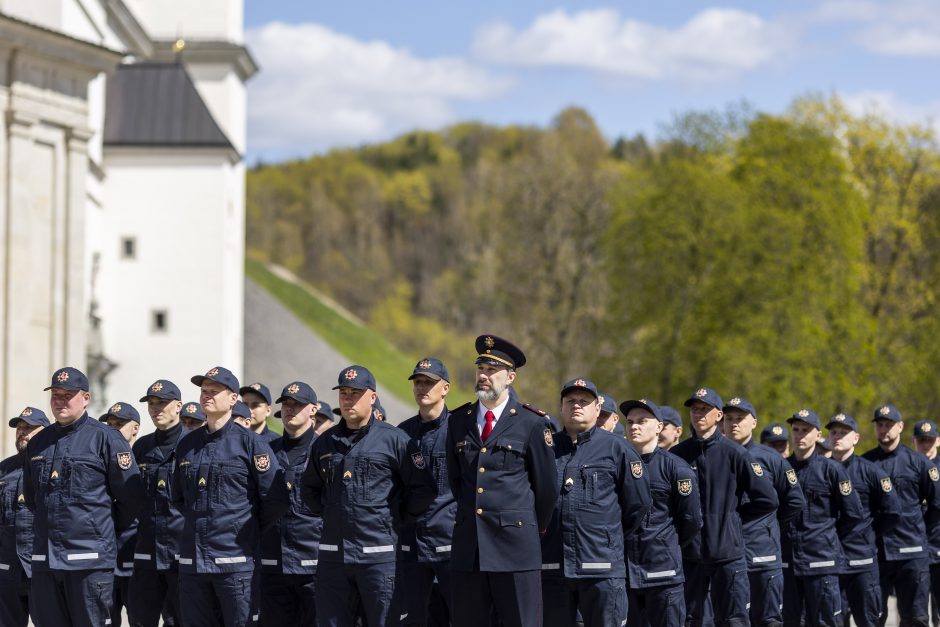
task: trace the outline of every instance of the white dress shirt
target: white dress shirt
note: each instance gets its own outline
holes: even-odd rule
[[[478,429],[481,436],[486,423],[485,415],[488,410],[486,406],[482,402],[478,402],[477,423]],[[496,425],[509,401],[509,396],[507,395],[506,399],[499,405],[490,410],[494,413],[493,429],[495,429]]]

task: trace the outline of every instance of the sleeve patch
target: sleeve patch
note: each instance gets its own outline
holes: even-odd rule
[[[692,479],[681,479],[677,481],[677,485],[678,493],[682,496],[689,496],[692,491]]]
[[[931,467],[928,473],[932,481],[936,482],[940,480],[940,470],[936,467]]]
[[[789,483],[794,486],[797,485],[798,481],[797,475],[794,469],[788,469],[786,472],[786,477]]]
[[[888,477],[883,477],[880,481],[883,492],[887,493],[891,492],[893,488],[891,479]]]
[[[761,477],[764,475],[764,471],[761,465],[756,462],[752,462],[751,465],[753,471],[756,476]]]
[[[130,452],[120,452],[116,454],[116,459],[118,467],[122,470],[127,470],[131,468],[132,457]]]
[[[634,461],[630,463],[631,471],[632,476],[637,479],[641,478],[643,475],[643,463],[640,461]]]
[[[419,469],[423,469],[426,467],[426,463],[424,455],[420,452],[416,452],[411,455],[411,458],[414,466]]]
[[[850,480],[843,480],[839,482],[839,487],[840,493],[844,496],[849,496],[852,492],[852,485]]]
[[[255,469],[259,472],[266,472],[270,468],[271,464],[270,456],[266,453],[255,455],[253,457]]]
[[[545,444],[549,447],[553,447],[554,443],[553,436],[551,429],[545,427],[543,434]]]

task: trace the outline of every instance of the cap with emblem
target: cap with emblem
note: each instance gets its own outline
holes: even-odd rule
[[[807,408],[803,408],[796,412],[789,418],[787,419],[787,423],[792,425],[795,422],[804,422],[812,426],[817,429],[821,429],[821,423],[817,414],[813,411]]]
[[[43,411],[34,407],[27,407],[22,410],[18,416],[10,419],[9,424],[10,427],[16,427],[18,422],[23,421],[30,425],[37,426],[49,426],[50,423],[47,417]]]
[[[70,367],[64,367],[55,371],[52,376],[50,386],[43,389],[46,391],[53,389],[59,389],[89,391],[89,383],[85,374],[76,368]]]
[[[583,378],[576,378],[565,383],[561,390],[560,397],[564,398],[569,392],[577,390],[588,392],[596,398],[600,397],[595,384],[591,381]]]
[[[914,427],[913,436],[916,438],[931,438],[935,439],[939,436],[936,422],[929,420],[922,420],[916,423]]]
[[[830,418],[829,422],[826,424],[826,428],[830,430],[833,425],[842,425],[856,432],[859,432],[858,426],[855,419],[851,415],[843,413],[838,413]]]
[[[294,381],[284,387],[280,395],[276,401],[278,403],[282,403],[286,400],[291,399],[303,404],[314,404],[318,403],[316,394],[311,386],[301,381]]]
[[[251,413],[249,407],[243,402],[239,400],[235,404],[232,410],[232,415],[245,418],[250,419]]]
[[[723,406],[722,400],[719,394],[715,391],[709,388],[701,387],[694,391],[684,404],[686,407],[690,407],[694,402],[699,401],[721,410]]]
[[[232,372],[220,365],[209,370],[203,375],[196,375],[191,378],[191,382],[200,387],[204,381],[209,380],[216,382],[223,385],[231,391],[236,392],[240,389],[238,380]]]
[[[670,406],[663,405],[659,407],[662,420],[665,424],[670,424],[676,427],[682,427],[682,420],[678,411]]]
[[[365,367],[358,365],[352,365],[345,368],[339,373],[338,380],[338,384],[331,389],[336,390],[345,387],[364,390],[367,389],[375,391],[377,386],[375,379],[371,372]]]
[[[619,407],[621,412],[625,417],[631,409],[638,408],[642,409],[652,414],[659,422],[663,422],[663,418],[660,407],[653,402],[647,399],[639,399],[624,401]]]
[[[174,400],[181,401],[181,393],[178,387],[170,381],[160,379],[151,384],[144,396],[140,397],[140,402],[147,402],[150,397],[166,400]]]
[[[891,405],[886,404],[879,407],[874,413],[873,422],[882,419],[889,420],[893,422],[898,422],[902,421],[902,417],[898,409]]]
[[[833,450],[829,442],[828,438],[819,438],[816,442],[816,446],[826,451],[831,451]]]
[[[616,401],[612,395],[605,393],[600,393],[599,398],[601,401],[601,413],[614,414],[618,410]]]
[[[724,404],[722,410],[725,412],[730,409],[740,410],[745,412],[757,419],[757,412],[753,405],[746,399],[742,397],[734,397]]]
[[[760,443],[763,444],[778,442],[785,442],[789,440],[787,428],[785,425],[778,423],[771,423],[763,428],[760,435]]]
[[[207,419],[199,402],[189,402],[184,404],[180,416],[182,417],[194,419],[199,421],[206,422]]]
[[[317,416],[322,416],[331,420],[336,420],[336,416],[334,411],[330,405],[326,402],[320,401],[318,410],[316,413]]]
[[[435,358],[425,357],[417,363],[409,379],[411,380],[420,375],[426,376],[435,380],[444,380],[450,383],[450,377],[449,372],[443,362]]]
[[[475,347],[478,353],[476,364],[486,363],[493,366],[517,369],[525,365],[526,359],[523,351],[507,340],[493,335],[480,335],[475,342]]]
[[[265,401],[268,405],[272,405],[272,396],[268,387],[262,383],[256,382],[249,385],[241,387],[238,391],[240,395],[244,396],[247,393],[253,393],[262,396]]]
[[[138,412],[130,403],[124,402],[117,402],[112,405],[107,412],[99,417],[99,422],[106,422],[109,417],[113,417],[123,421],[131,421],[140,423],[140,416]]]

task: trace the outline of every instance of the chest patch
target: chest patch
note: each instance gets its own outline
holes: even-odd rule
[[[788,481],[791,485],[797,485],[798,481],[797,475],[794,469],[790,469],[786,471],[786,477]]]
[[[753,462],[752,461],[751,466],[753,471],[756,476],[761,477],[765,474],[762,467],[759,463]]]
[[[677,485],[678,493],[682,496],[689,496],[692,491],[692,483],[691,479],[681,479],[677,481]]]
[[[883,477],[880,481],[883,492],[888,493],[892,491],[892,483],[890,477]]]
[[[424,469],[426,466],[426,461],[424,455],[420,452],[411,454],[412,461],[415,467],[419,469]]]
[[[553,437],[552,433],[550,429],[546,428],[543,434],[544,441],[547,446],[552,447],[554,444]]]
[[[928,474],[932,481],[937,482],[940,478],[940,470],[936,467],[930,467]]]
[[[852,492],[852,486],[851,481],[847,480],[839,481],[839,487],[840,493],[844,496],[849,496]]]
[[[270,468],[271,464],[270,456],[265,453],[262,454],[254,455],[253,458],[255,468],[259,472],[266,472]]]
[[[132,459],[130,452],[120,452],[116,454],[116,458],[118,466],[121,470],[127,470],[130,468]]]
[[[632,476],[637,479],[641,478],[643,475],[643,463],[639,461],[635,461],[630,464]]]

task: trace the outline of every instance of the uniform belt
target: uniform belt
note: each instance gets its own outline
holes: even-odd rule
[[[583,570],[605,570],[611,568],[611,562],[606,562],[604,563],[582,563],[581,566]]]
[[[261,562],[262,566],[277,566],[278,562],[278,560],[274,559],[261,559]]]
[[[66,557],[68,561],[72,561],[92,559],[98,559],[99,555],[97,552],[93,552],[89,553],[85,553],[69,554]]]
[[[669,570],[665,571],[661,571],[651,572],[647,573],[647,579],[651,579],[667,577],[674,576],[677,574],[676,570]]]
[[[857,566],[873,564],[874,562],[874,558],[866,558],[868,559],[853,560],[849,560],[848,565],[851,566]]]
[[[777,557],[776,555],[771,555],[767,556],[756,556],[752,558],[752,563],[764,563],[776,561]]]
[[[362,547],[362,552],[368,554],[389,552],[394,551],[394,545],[382,545],[380,546],[366,546]]]
[[[46,559],[46,555],[39,555],[36,554],[32,555],[32,561],[45,561]]]
[[[147,554],[135,553],[134,555],[134,559],[136,560],[140,560],[147,561],[151,560],[151,555]]]
[[[218,557],[214,559],[215,564],[228,564],[243,563],[247,561],[247,558],[244,556],[236,556],[234,557]]]
[[[320,544],[319,546],[319,550],[322,551],[329,551],[333,552],[338,551],[338,545],[328,544]]]
[[[133,568],[134,566],[134,562],[132,561],[130,562],[123,562],[122,564],[122,568]]]
[[[437,553],[451,552],[451,545],[444,545],[440,546],[434,548]]]
[[[835,560],[826,561],[809,562],[809,568],[819,568],[830,567],[835,566]]]
[[[315,559],[304,559],[306,560],[301,560],[300,566],[317,566],[319,560]]]
[[[187,558],[179,557],[178,560],[181,565],[192,565],[193,563],[193,559],[191,558]]]
[[[923,550],[923,546],[916,546],[912,547],[902,547],[898,549],[898,553],[914,553],[919,552]]]

